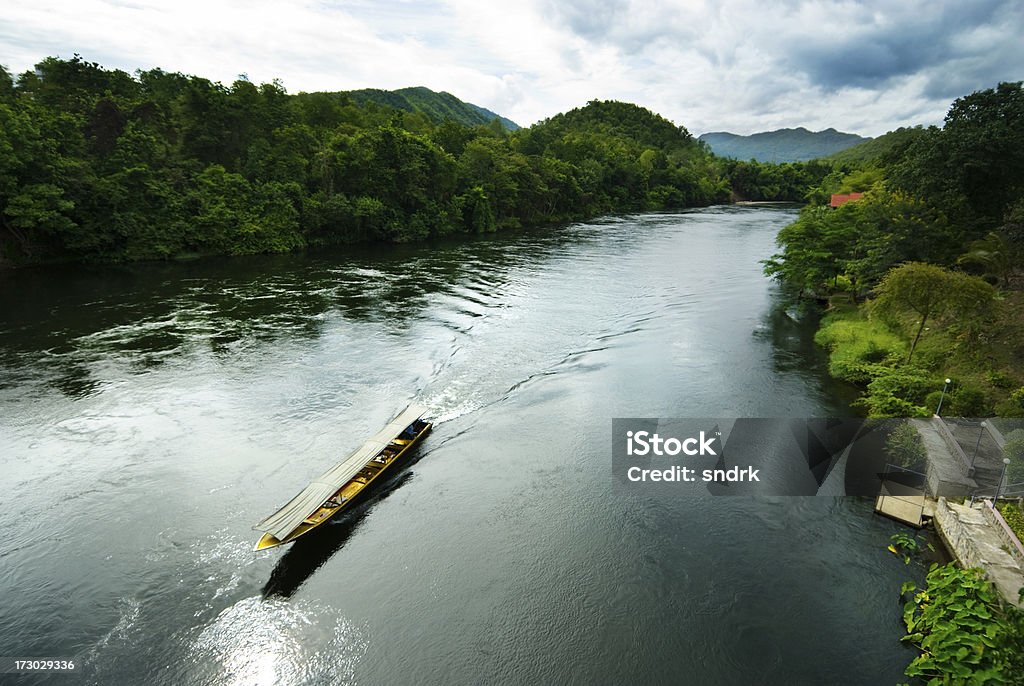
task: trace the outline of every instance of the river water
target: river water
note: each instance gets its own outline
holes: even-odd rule
[[[895,684],[913,654],[901,645],[899,587],[912,571],[884,549],[897,526],[872,515],[870,503],[851,498],[655,497],[617,487],[610,470],[612,417],[810,417],[848,414],[841,389],[830,384],[811,340],[814,324],[791,318],[758,264],[795,211],[763,208],[712,208],[676,214],[626,217],[455,243],[304,255],[92,268],[23,270],[0,275],[0,655],[75,657],[79,676],[25,677],[28,682],[120,684],[407,684],[504,683]],[[290,549],[255,555],[253,526],[414,399],[426,404],[438,424],[411,461],[354,510]]]

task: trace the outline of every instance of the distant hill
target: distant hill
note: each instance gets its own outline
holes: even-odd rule
[[[880,159],[895,150],[908,144],[925,133],[927,129],[917,126],[912,128],[903,127],[832,154],[825,159],[839,163],[856,164]]]
[[[518,124],[487,109],[464,101],[447,92],[436,92],[424,87],[409,87],[392,91],[373,89],[364,89],[344,92],[351,100],[359,104],[371,102],[410,112],[421,112],[434,122],[439,123],[449,119],[468,126],[485,125],[497,118],[509,132],[521,128]]]
[[[828,156],[871,139],[852,134],[839,132],[832,128],[815,133],[801,127],[794,129],[783,129],[744,136],[726,132],[716,132],[703,134],[698,138],[706,143],[716,155],[742,160],[754,159],[763,162],[781,162],[804,161]]]
[[[697,148],[693,138],[686,129],[643,107],[626,102],[593,100],[585,106],[561,113],[541,122],[530,129],[531,134],[542,136],[577,134],[584,132],[598,133],[607,136],[630,141],[634,144],[665,151],[680,148]]]

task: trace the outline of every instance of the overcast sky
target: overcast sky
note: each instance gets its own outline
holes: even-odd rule
[[[280,78],[289,92],[421,85],[448,92],[526,125],[594,99],[616,99],[642,104],[697,133],[722,130],[745,134],[784,127],[828,128],[873,136],[903,125],[940,123],[952,99],[978,89],[1024,79],[1024,3],[1019,0],[784,0],[773,2],[754,0],[647,2],[632,0],[448,0],[412,1],[151,0],[4,0],[0,12],[0,63],[18,74],[48,55],[70,57],[77,52],[87,60],[130,71],[158,67],[229,83],[244,72],[254,83]]]

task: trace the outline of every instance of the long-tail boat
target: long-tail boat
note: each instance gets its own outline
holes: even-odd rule
[[[431,430],[432,424],[422,419],[426,409],[416,405],[410,405],[379,432],[346,458],[318,477],[283,507],[257,524],[253,528],[264,533],[255,546],[255,551],[264,550],[291,542],[328,521],[345,508],[376,479],[411,450]]]

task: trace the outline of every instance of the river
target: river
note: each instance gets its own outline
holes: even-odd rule
[[[898,682],[913,653],[901,645],[899,586],[912,572],[884,549],[896,525],[874,516],[864,500],[790,497],[651,497],[617,487],[610,471],[612,417],[806,417],[848,415],[843,389],[829,382],[811,323],[792,318],[758,263],[773,252],[775,234],[796,215],[790,209],[719,207],[679,213],[609,218],[570,226],[428,245],[119,267],[46,268],[0,273],[0,655],[75,657],[83,684],[449,684],[494,683],[878,684]],[[424,403],[438,423],[410,463],[352,511],[291,549],[255,554],[253,526],[414,399]],[[25,677],[25,682],[72,683],[69,676]]]

